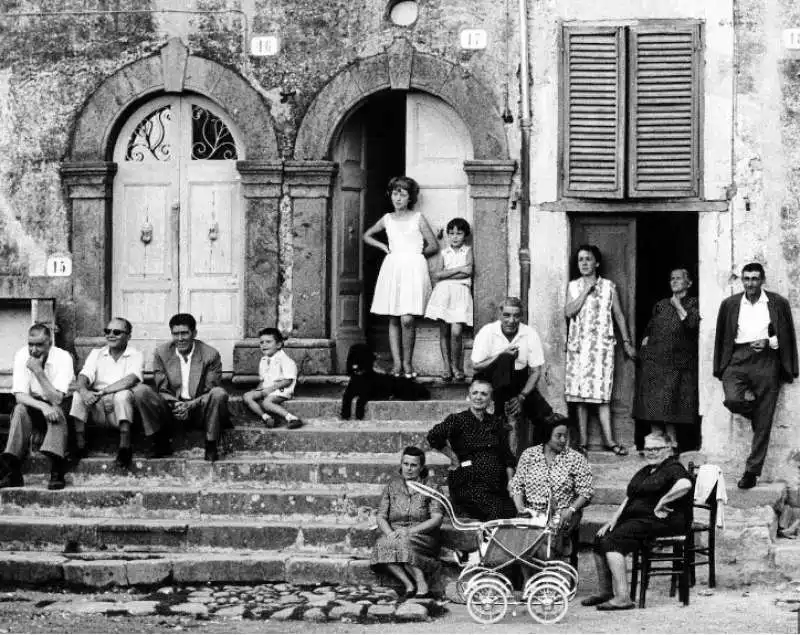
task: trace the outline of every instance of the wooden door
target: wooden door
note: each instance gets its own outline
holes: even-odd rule
[[[602,256],[602,275],[615,283],[626,319],[631,341],[636,341],[635,325],[636,253],[636,222],[634,218],[606,215],[596,215],[592,216],[574,215],[571,220],[572,255],[580,244],[594,244],[600,249]],[[619,441],[629,445],[633,439],[632,407],[635,390],[635,363],[624,356],[619,335],[615,356],[615,373],[611,404],[614,428]],[[599,431],[590,429],[592,441],[599,440]],[[570,271],[571,277],[577,275],[574,271]]]
[[[233,134],[214,105],[200,98],[169,97],[156,100],[139,109],[122,129],[115,153],[118,169],[115,185],[113,231],[113,313],[128,318],[134,325],[134,343],[145,351],[147,360],[154,345],[168,337],[168,319],[176,312],[191,312],[198,322],[199,337],[220,350],[225,370],[231,370],[233,345],[241,336],[242,313],[241,274],[242,260],[241,211],[239,181],[234,162],[240,157]]]
[[[365,320],[366,314],[363,273],[363,241],[367,170],[366,165],[366,142],[364,125],[362,117],[351,117],[345,124],[334,148],[333,157],[338,164],[337,180],[333,198],[333,253],[334,271],[333,280],[334,296],[332,321],[334,338],[336,345],[336,363],[338,372],[346,372],[346,356],[351,344],[365,341]]]
[[[445,228],[448,221],[454,217],[463,217],[472,225],[472,215],[471,200],[468,194],[468,181],[464,166],[464,161],[474,158],[470,135],[459,115],[444,101],[423,93],[408,93],[406,101],[406,174],[420,183],[420,198],[416,209],[422,211],[435,233]]]

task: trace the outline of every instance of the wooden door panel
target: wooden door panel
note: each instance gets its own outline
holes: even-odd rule
[[[406,174],[420,183],[420,199],[416,209],[422,211],[435,233],[444,227],[451,218],[459,216],[465,218],[472,224],[472,213],[470,201],[467,195],[468,183],[464,167],[464,161],[472,158],[472,147],[469,133],[459,116],[447,103],[428,95],[419,93],[410,93],[407,97],[406,120],[407,133],[406,140]]]
[[[636,221],[632,218],[602,215],[591,217],[574,216],[572,220],[572,253],[581,244],[594,244],[600,249],[603,259],[601,275],[613,281],[616,285],[631,340],[636,341],[635,325],[636,253]],[[615,353],[615,373],[611,407],[617,437],[621,442],[630,443],[633,438],[632,408],[635,391],[635,363],[625,357],[620,340],[618,341]]]
[[[335,268],[333,280],[335,300],[333,304],[332,330],[336,345],[336,361],[339,372],[344,372],[347,352],[352,344],[364,341],[365,319],[363,270],[363,250],[364,214],[366,190],[366,159],[364,125],[360,118],[355,117],[345,124],[335,146],[333,156],[339,167],[333,199],[334,256]]]
[[[170,236],[170,192],[173,184],[166,182],[123,183],[121,190],[124,202],[122,232],[119,237],[122,269],[126,277],[134,279],[149,278],[149,284],[157,280],[168,281],[172,279],[171,261],[172,251]]]
[[[190,182],[188,194],[189,212],[186,216],[186,226],[185,231],[189,246],[189,259],[187,273],[190,278],[212,276],[236,276],[238,272],[237,245],[241,238],[238,233],[234,234],[236,227],[233,210],[235,203],[235,184],[223,182]]]

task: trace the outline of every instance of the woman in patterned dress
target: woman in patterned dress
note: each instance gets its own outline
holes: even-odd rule
[[[568,556],[572,547],[569,543],[569,535],[580,522],[583,509],[589,504],[593,495],[593,476],[588,460],[580,453],[568,447],[568,427],[564,421],[555,421],[545,425],[542,432],[547,441],[524,451],[519,460],[516,473],[510,483],[510,488],[517,511],[521,514],[527,509],[544,510],[550,501],[552,511],[560,515],[560,526],[552,547],[556,558]]]
[[[448,474],[448,487],[451,500],[458,513],[483,521],[516,516],[516,509],[508,491],[508,481],[513,477],[516,459],[510,449],[508,432],[501,417],[486,411],[492,396],[492,387],[488,381],[477,379],[471,383],[468,391],[469,409],[446,417],[444,421],[431,429],[427,437],[430,446],[448,457],[451,462]]]
[[[431,498],[410,490],[406,484],[410,481],[424,481],[427,476],[425,464],[425,453],[417,447],[409,446],[403,450],[401,461],[401,475],[392,479],[384,489],[377,514],[377,525],[383,535],[376,541],[370,562],[373,567],[384,567],[404,585],[406,596],[413,595],[416,586],[416,597],[426,597],[430,590],[424,574],[434,571],[438,565],[439,539],[439,530],[443,517],[443,511],[440,504]]]
[[[565,401],[577,404],[580,438],[578,449],[585,453],[588,436],[589,404],[597,405],[605,449],[620,455],[626,455],[628,450],[615,441],[612,430],[610,403],[613,383],[615,338],[614,322],[622,337],[625,355],[635,358],[635,349],[631,343],[615,284],[599,275],[602,259],[599,249],[593,245],[582,245],[577,249],[576,260],[580,278],[569,281],[565,314],[569,322],[566,357]]]

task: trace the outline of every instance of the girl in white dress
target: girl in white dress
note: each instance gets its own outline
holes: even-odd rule
[[[446,381],[463,381],[465,377],[463,366],[463,328],[473,324],[473,303],[471,293],[471,282],[473,267],[472,249],[464,243],[471,233],[469,224],[464,218],[454,218],[449,221],[446,227],[446,233],[448,245],[442,252],[441,267],[433,272],[432,276],[436,283],[424,316],[440,321],[440,347],[445,369],[442,378]]]
[[[381,266],[370,311],[375,314],[388,316],[390,348],[393,360],[393,374],[398,376],[403,372],[409,380],[417,377],[412,364],[416,336],[415,327],[415,317],[423,314],[431,289],[430,280],[426,257],[438,253],[439,245],[428,223],[422,214],[413,210],[419,195],[419,186],[415,180],[408,177],[392,177],[387,189],[394,211],[386,214],[364,233],[363,238],[365,243],[382,250],[387,254]],[[373,235],[385,230],[388,240],[388,245],[376,240]]]

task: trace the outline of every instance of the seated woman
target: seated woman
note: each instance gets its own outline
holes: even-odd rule
[[[510,489],[517,510],[521,515],[525,508],[545,510],[552,496],[552,510],[560,515],[559,530],[552,545],[553,557],[560,558],[568,556],[572,547],[569,543],[570,532],[580,523],[583,508],[589,504],[593,495],[593,476],[587,459],[580,453],[568,447],[568,428],[564,421],[554,421],[544,426],[542,431],[547,441],[526,450],[520,458],[516,473],[510,483]]]
[[[687,495],[692,487],[688,472],[673,454],[669,440],[661,434],[651,433],[645,437],[644,450],[648,464],[635,474],[628,485],[626,497],[615,513],[611,521],[600,528],[595,541],[594,554],[599,583],[599,592],[582,600],[582,606],[597,606],[597,610],[621,610],[632,609],[635,605],[629,598],[626,563],[626,554],[633,552],[643,540],[660,536],[680,534],[685,531],[691,497]]]
[[[370,564],[375,568],[384,567],[404,585],[407,597],[414,594],[416,584],[416,597],[426,597],[430,591],[425,575],[434,571],[438,565],[439,541],[439,530],[443,517],[443,511],[440,504],[431,498],[408,489],[407,481],[424,481],[428,471],[425,465],[425,453],[417,447],[409,446],[404,449],[401,458],[401,475],[392,479],[384,489],[377,514],[378,529],[384,534],[376,541]]]
[[[448,474],[448,485],[450,496],[457,513],[482,521],[516,517],[516,509],[508,491],[508,482],[513,477],[516,460],[509,447],[508,432],[501,417],[486,412],[492,396],[492,387],[488,381],[477,379],[470,384],[468,392],[469,409],[446,417],[444,421],[433,427],[426,436],[430,446],[448,457],[451,463]]]

